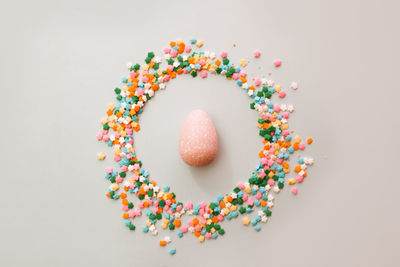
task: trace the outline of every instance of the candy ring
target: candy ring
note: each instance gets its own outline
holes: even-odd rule
[[[119,104],[108,106],[107,117],[102,119],[102,130],[97,138],[106,142],[108,146],[113,147],[114,159],[120,165],[120,171],[108,168],[105,176],[111,183],[107,194],[108,198],[122,201],[123,219],[126,226],[131,230],[135,230],[134,218],[142,215],[143,210],[148,218],[141,231],[158,235],[157,223],[161,222],[161,229],[178,230],[178,236],[182,237],[188,232],[193,233],[201,243],[207,239],[215,239],[226,232],[222,227],[223,222],[243,215],[243,224],[253,226],[255,231],[261,231],[260,223],[266,223],[271,215],[271,210],[274,205],[274,195],[284,188],[286,175],[290,172],[288,161],[291,154],[298,150],[304,150],[306,145],[298,136],[292,137],[288,129],[288,117],[293,110],[292,106],[272,104],[271,99],[275,93],[281,98],[287,96],[281,87],[270,80],[256,78],[253,85],[249,84],[246,72],[230,62],[226,52],[221,53],[221,60],[214,53],[204,52],[192,52],[192,45],[201,47],[203,42],[193,39],[187,45],[181,40],[173,41],[163,50],[168,66],[164,69],[160,68],[161,59],[152,52],[148,52],[144,65],[128,64],[129,77],[123,78],[123,87],[114,89]],[[231,192],[218,196],[215,201],[208,203],[201,202],[195,205],[189,201],[185,203],[178,201],[176,196],[168,186],[160,187],[155,180],[150,179],[148,171],[143,168],[143,163],[135,156],[133,132],[140,130],[139,117],[146,103],[153,97],[157,91],[165,89],[168,81],[184,74],[206,78],[209,73],[219,75],[235,82],[253,101],[249,107],[258,112],[260,117],[257,122],[259,134],[263,139],[263,145],[259,155],[260,159],[247,182],[239,182]],[[306,168],[314,163],[313,159],[299,157],[294,168],[297,177],[288,180],[288,185],[300,183],[307,177]],[[159,242],[162,247],[172,240],[168,236]],[[135,204],[128,199],[128,194],[136,196],[138,200]],[[187,223],[183,223],[182,219],[184,215],[194,216]],[[297,187],[291,187],[292,194],[297,194]],[[260,57],[260,52],[256,51],[253,56]],[[293,83],[292,88],[297,90],[297,84]],[[309,138],[306,143],[311,144],[313,139]],[[170,253],[175,255],[175,249],[171,249]],[[244,66],[246,62],[242,60],[240,65]],[[255,213],[253,219],[248,217]],[[100,155],[103,160],[104,155]]]

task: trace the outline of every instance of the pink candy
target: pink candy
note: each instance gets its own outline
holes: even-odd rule
[[[221,57],[222,58],[226,58],[227,57],[227,53],[228,52],[224,51],[223,52],[222,51],[220,55]]]
[[[286,96],[286,92],[282,90],[278,93],[278,95],[280,98],[284,98]]]
[[[294,186],[291,190],[291,192],[295,195],[297,195],[298,191],[299,190],[295,187]]]
[[[273,62],[274,66],[277,67],[281,66],[282,62],[280,59],[275,59]]]
[[[207,76],[207,71],[203,70],[200,72],[200,77],[202,78],[206,78]]]
[[[261,52],[259,50],[255,50],[254,52],[254,56],[255,58],[259,58],[261,56]]]

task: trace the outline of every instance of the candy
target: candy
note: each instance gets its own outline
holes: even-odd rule
[[[97,156],[98,160],[104,160],[106,158],[106,154],[102,152],[98,153]]]
[[[297,90],[298,88],[298,84],[296,82],[292,82],[290,86],[293,90]]]
[[[261,52],[259,50],[255,50],[254,52],[254,56],[255,58],[259,58],[261,56]]]
[[[176,250],[177,249],[173,248],[169,250],[169,253],[172,255],[176,254]]]
[[[299,190],[295,187],[294,186],[291,190],[292,194],[297,195],[298,191]]]
[[[193,110],[187,117],[182,127],[179,140],[179,151],[182,158],[188,165],[198,167],[207,165],[212,162],[216,155],[218,150],[218,140],[214,125],[207,113],[201,110]]]
[[[282,63],[280,59],[275,59],[273,62],[274,66],[277,67],[281,66]]]
[[[288,130],[289,115],[295,108],[291,105],[273,103],[276,95],[281,98],[286,97],[286,92],[270,78],[254,78],[252,85],[247,73],[233,64],[225,51],[219,57],[213,52],[203,51],[193,53],[191,45],[202,47],[204,42],[193,38],[188,45],[180,39],[172,42],[163,50],[166,65],[162,67],[162,60],[152,52],[148,52],[143,65],[128,63],[129,74],[122,79],[123,86],[114,89],[118,103],[108,105],[107,114],[101,121],[101,129],[96,138],[113,148],[113,157],[120,169],[107,168],[105,176],[111,184],[106,195],[109,199],[122,201],[123,221],[129,230],[135,230],[134,219],[143,215],[147,217],[141,231],[157,236],[159,224],[163,230],[171,231],[178,229],[177,236],[182,237],[188,233],[192,233],[201,242],[223,236],[226,232],[222,227],[224,221],[243,216],[243,225],[252,225],[255,231],[261,231],[260,222],[266,223],[271,215],[275,199],[274,195],[285,189],[286,183],[291,186],[291,192],[296,195],[298,191],[293,185],[303,182],[307,176],[307,168],[315,163],[312,158],[299,157],[294,168],[296,176],[286,181],[285,177],[292,169],[288,164],[291,154],[304,150],[307,145],[314,141],[310,138],[303,142],[299,136],[292,137],[293,131]],[[207,78],[209,74],[218,75],[232,81],[251,98],[250,108],[255,110],[259,116],[256,124],[262,143],[257,164],[247,181],[241,182],[230,192],[217,196],[215,200],[208,203],[203,202],[196,204],[188,201],[183,204],[169,187],[159,185],[150,175],[136,155],[134,148],[134,133],[140,130],[139,118],[147,102],[157,95],[157,90],[164,90],[168,82],[182,74],[189,74],[193,77]],[[218,142],[214,125],[208,115],[201,111],[194,111],[200,116],[188,115],[194,117],[183,124],[180,139],[180,152],[184,161],[194,166],[199,166],[210,163],[216,155]],[[159,244],[165,246],[172,241],[167,235]],[[245,215],[254,212],[258,215],[251,220]],[[281,66],[281,60],[274,60],[274,66]],[[239,62],[243,68],[248,62],[244,59]],[[292,83],[290,87],[296,91],[298,83]],[[258,50],[253,52],[256,58],[262,55]],[[176,253],[176,249],[169,249],[171,255]],[[132,196],[136,196],[137,202],[133,203]],[[188,221],[184,216],[191,216]]]

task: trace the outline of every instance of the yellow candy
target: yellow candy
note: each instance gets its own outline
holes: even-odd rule
[[[107,123],[108,123],[108,118],[104,117],[101,119],[101,122],[103,125]]]
[[[166,229],[167,228],[167,224],[164,223],[161,225],[162,229]]]
[[[232,205],[230,209],[232,211],[236,211],[237,209],[238,208],[234,205]]]
[[[146,220],[146,226],[150,227],[151,226],[151,222],[148,220]]]
[[[102,152],[101,152],[97,154],[97,158],[100,160],[104,160],[106,157],[106,155]]]
[[[296,183],[296,180],[292,178],[293,179],[289,179],[288,183],[289,181],[289,185],[292,185]]]
[[[115,155],[120,155],[122,152],[123,151],[119,148],[115,148],[113,152]]]
[[[113,183],[110,187],[111,190],[116,191],[119,189],[119,185],[117,183]]]
[[[225,208],[223,209],[224,215],[228,215],[230,212],[231,211],[227,208]]]
[[[243,224],[245,225],[249,225],[250,223],[250,219],[248,217],[244,217],[243,220]]]
[[[287,130],[288,128],[288,123],[287,125],[286,123],[281,126],[281,127],[283,130]]]
[[[294,139],[293,139],[295,143],[300,143],[301,142],[301,138],[299,136],[295,136]]]
[[[204,242],[205,238],[203,235],[200,235],[198,238],[199,242]]]
[[[248,187],[245,187],[244,191],[246,192],[244,193],[250,194],[251,192],[251,188],[247,186]]]
[[[240,65],[243,67],[247,66],[247,60],[243,59],[241,60],[240,61]]]

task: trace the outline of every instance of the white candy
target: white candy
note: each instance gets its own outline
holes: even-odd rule
[[[290,86],[293,90],[297,90],[298,88],[298,84],[296,82],[292,82]]]
[[[160,83],[159,86],[160,89],[162,90],[166,88],[166,85],[164,83]]]
[[[263,216],[261,219],[261,222],[266,223],[268,221],[268,217],[267,216]]]
[[[161,58],[157,56],[158,57],[156,57],[152,60],[156,63],[161,63]]]
[[[272,208],[274,205],[274,203],[269,201],[267,203],[267,207],[270,208]]]
[[[279,193],[280,192],[280,188],[278,186],[274,186],[273,190],[275,193]]]
[[[264,85],[266,85],[268,81],[266,78],[262,78],[261,80],[261,84]]]
[[[165,236],[164,241],[168,242],[166,243],[171,243],[172,241],[170,237],[169,236]]]

